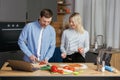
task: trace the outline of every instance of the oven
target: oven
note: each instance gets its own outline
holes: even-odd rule
[[[12,51],[20,49],[19,48],[17,43],[18,39],[19,36],[22,30],[25,25],[25,22],[0,22],[0,51]]]

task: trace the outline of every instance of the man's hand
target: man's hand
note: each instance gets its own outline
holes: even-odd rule
[[[45,64],[48,64],[48,60],[44,60],[40,61],[41,66],[42,65]]]
[[[31,57],[30,55],[30,60],[34,63],[39,60],[37,58],[37,57],[33,55]]]

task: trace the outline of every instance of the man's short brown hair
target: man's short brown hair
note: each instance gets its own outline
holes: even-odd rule
[[[49,9],[44,9],[40,12],[40,16],[43,17],[43,16],[47,18],[49,18],[53,16],[53,12]]]

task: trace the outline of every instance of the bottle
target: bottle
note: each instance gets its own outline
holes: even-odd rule
[[[95,49],[98,49],[98,44],[96,40],[95,45]]]
[[[102,61],[102,66],[101,71],[104,72],[105,70],[105,61]]]
[[[109,66],[105,65],[105,70],[112,72],[113,72],[117,73],[118,71],[116,69]]]
[[[100,71],[101,67],[100,69],[100,57],[98,55],[97,60],[97,71]]]
[[[112,72],[113,72],[113,68],[109,66],[106,65],[105,68],[105,70]]]

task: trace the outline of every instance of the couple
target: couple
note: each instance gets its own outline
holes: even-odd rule
[[[33,22],[26,24],[21,33],[18,40],[18,44],[20,48],[24,53],[24,60],[28,62],[33,62],[40,61],[46,63],[48,63],[49,60],[53,55],[56,45],[56,34],[54,29],[50,24],[52,20],[53,14],[53,12],[49,9],[43,9],[40,13],[39,19]],[[69,18],[69,25],[70,25],[69,29],[64,30],[62,37],[61,44],[60,49],[61,47],[61,57],[62,57],[64,62],[85,62],[85,54],[89,49],[89,35],[87,31],[83,28],[81,18],[79,14],[80,13],[73,13]]]

